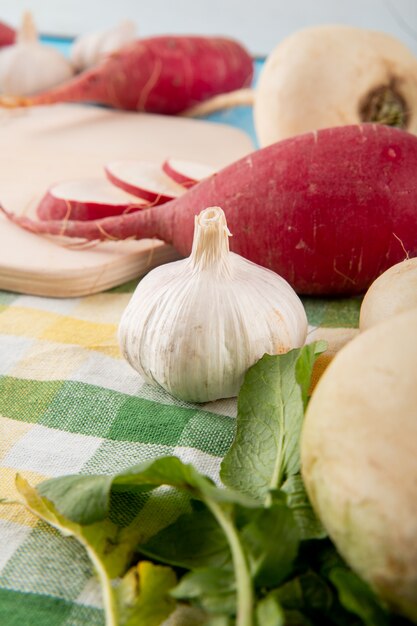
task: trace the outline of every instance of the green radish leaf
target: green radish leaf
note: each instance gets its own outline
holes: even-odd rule
[[[204,568],[197,569],[184,575],[177,586],[171,593],[177,599],[187,600],[195,602],[203,609],[211,614],[230,615],[235,615],[236,611],[236,602],[235,583],[233,572],[219,568]]]
[[[285,626],[318,626],[317,622],[314,622],[307,618],[304,614],[299,611],[293,610],[285,611]],[[336,624],[333,626],[343,626],[340,624]],[[327,622],[323,622],[323,626],[324,624],[328,624]],[[359,626],[358,624],[351,626]]]
[[[122,576],[125,572],[135,550],[136,545],[140,537],[140,529],[132,525],[122,529],[113,523],[109,519],[86,526],[79,525],[64,517],[49,500],[40,495],[37,489],[31,487],[21,476],[17,474],[16,481],[16,487],[30,511],[59,530],[66,536],[71,535],[78,539],[85,548],[99,573],[105,580]]]
[[[126,573],[116,590],[116,594],[120,624],[126,626],[159,626],[174,610],[176,606],[176,600],[169,594],[176,584],[176,576],[172,568],[155,565],[149,562],[142,561]]]
[[[310,384],[313,365],[316,358],[325,348],[324,342],[317,342],[281,355],[271,356],[266,354],[247,372],[238,397],[238,411],[236,435],[233,444],[223,460],[221,468],[221,476],[223,483],[229,487],[264,501],[270,490],[280,488],[289,476],[299,473],[300,467],[299,441],[308,389]]]
[[[174,612],[170,614],[169,619],[163,622],[163,626],[209,626],[211,622],[207,613],[195,606],[178,602]],[[218,626],[229,626],[227,621],[222,624],[219,622]]]
[[[297,610],[310,612],[317,611],[327,613],[331,608],[333,599],[332,591],[322,578],[311,570],[290,580],[277,589],[272,592],[279,601],[285,610]]]
[[[241,532],[242,541],[248,556],[251,570],[256,586],[271,588],[281,583],[290,573],[299,548],[299,531],[292,512],[284,501],[273,504],[267,508],[252,512],[252,521],[244,526]]]
[[[286,492],[288,506],[292,509],[300,534],[301,540],[320,539],[324,539],[327,535],[326,531],[312,509],[300,474],[295,474],[288,477],[282,487],[282,491]]]
[[[219,503],[236,503],[245,506],[257,506],[256,502],[252,501],[244,495],[216,487],[210,479],[202,475],[190,464],[184,464],[176,457],[163,457],[153,461],[147,462],[134,466],[119,474],[111,476],[96,475],[66,476],[47,480],[38,486],[39,493],[50,501],[63,516],[78,524],[87,525],[106,518],[108,512],[111,492],[143,492],[150,491],[162,485],[170,486],[186,491],[192,498],[205,499]]]
[[[133,524],[125,528],[118,527],[108,519],[85,526],[76,523],[64,517],[47,498],[40,495],[37,489],[32,488],[19,474],[16,479],[16,486],[28,509],[38,517],[61,531],[65,535],[75,537],[85,548],[93,564],[99,578],[103,595],[103,603],[105,608],[107,624],[116,626],[125,626],[120,617],[120,610],[124,611],[127,607],[123,607],[117,591],[114,587],[113,580],[124,575],[130,563],[140,536],[140,529]],[[176,606],[169,600],[170,612]],[[171,587],[175,586],[175,576],[172,572],[169,577],[174,576]],[[158,623],[149,621],[148,624]],[[125,588],[129,583],[125,583]]]
[[[195,510],[191,513],[183,514],[172,524],[155,535],[145,544],[138,547],[139,551],[147,557],[172,565],[189,569],[209,567],[231,567],[231,553],[225,535],[218,523],[210,512],[206,508],[199,510]]]
[[[104,475],[69,475],[61,477],[50,479],[40,484],[37,488],[40,495],[48,499],[62,515],[72,521],[82,525],[91,524],[105,518],[108,513],[110,492],[112,477]]]
[[[237,530],[234,523],[235,505],[248,508],[257,508],[257,501],[241,493],[219,488],[208,478],[199,473],[192,465],[183,463],[177,457],[163,457],[152,461],[135,466],[121,473],[103,480],[96,476],[82,476],[82,489],[78,491],[75,476],[71,480],[66,477],[49,480],[41,485],[40,490],[44,499],[57,509],[60,515],[65,515],[71,523],[91,525],[91,520],[105,519],[109,512],[110,496],[122,493],[129,494],[151,490],[163,485],[171,486],[185,492],[193,499],[201,500],[207,507],[221,528],[226,538],[232,557],[237,586],[236,592],[237,602],[237,616],[248,615],[244,623],[250,626],[254,603],[254,592],[246,556]],[[94,507],[87,501],[88,497],[94,502]],[[98,493],[94,496],[95,488]]]
[[[345,609],[361,618],[365,626],[388,626],[390,623],[389,617],[368,585],[347,568],[335,567],[329,574],[329,579],[337,589],[340,602]]]
[[[235,591],[235,583],[232,571],[226,570],[219,568],[198,568],[192,572],[185,574],[181,579],[178,585],[171,592],[172,596],[178,599],[193,599],[203,595],[204,592],[208,592],[211,594],[226,594]]]
[[[229,616],[223,615],[219,615],[212,617],[207,621],[204,622],[204,626],[235,626],[235,621],[230,618]],[[186,625],[180,624],[182,625],[178,624],[178,626],[184,626]]]
[[[256,608],[256,617],[258,626],[285,626],[286,622],[284,612],[278,600],[274,594],[269,594],[259,601]]]
[[[313,568],[319,571],[320,575],[327,579],[328,579],[331,571],[336,568],[340,567],[346,569],[346,564],[336,550],[334,546],[328,538],[323,541],[317,542],[312,542],[308,544],[307,557]]]
[[[304,410],[307,406],[309,389],[310,389],[312,371],[317,357],[325,351],[327,347],[327,342],[320,340],[301,349],[296,363],[295,374],[297,382],[299,385],[301,390]]]

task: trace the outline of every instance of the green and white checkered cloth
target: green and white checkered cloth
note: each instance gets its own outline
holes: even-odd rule
[[[193,405],[175,400],[163,391],[145,384],[121,357],[116,340],[117,324],[135,286],[130,283],[107,292],[82,298],[54,299],[0,292],[0,498],[17,498],[13,480],[19,471],[33,486],[46,478],[78,473],[112,473],[151,458],[171,453],[192,464],[217,481],[220,461],[233,439],[236,409],[236,400],[226,400],[204,405]],[[81,545],[74,538],[65,538],[19,506],[0,505],[0,626],[98,626],[104,624],[99,587],[90,563]],[[328,335],[333,346],[343,343],[357,325],[360,299],[343,300],[304,300],[312,330],[310,337]],[[124,523],[146,510],[149,494],[126,507]],[[171,509],[167,508],[155,522],[155,529],[170,521]]]

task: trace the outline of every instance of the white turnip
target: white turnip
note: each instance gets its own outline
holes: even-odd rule
[[[362,303],[360,313],[360,330],[363,331],[388,318],[413,308],[417,308],[417,259],[413,258],[400,262],[387,270],[373,282],[366,294]]]
[[[238,105],[254,105],[254,123],[259,145],[265,146],[282,139],[316,129],[367,122],[375,122],[399,127],[417,134],[417,59],[404,44],[392,36],[384,33],[355,27],[338,25],[321,25],[307,28],[294,33],[282,41],[270,54],[261,70],[256,90],[241,90],[234,93],[221,95],[188,111],[189,116],[201,115],[226,107]]]
[[[302,475],[312,504],[339,551],[349,564],[393,608],[417,622],[417,456],[415,446],[417,439],[417,308],[393,317],[358,335],[337,354],[320,379],[309,402],[301,438]]]

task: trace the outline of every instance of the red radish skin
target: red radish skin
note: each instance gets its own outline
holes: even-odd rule
[[[174,159],[167,159],[162,166],[163,171],[173,180],[182,186],[187,188],[191,187],[212,175],[217,171],[215,169],[206,164]]]
[[[105,173],[109,181],[126,192],[151,203],[153,206],[165,203],[181,195],[185,192],[184,188],[179,185],[166,175],[158,164],[142,161],[129,160],[125,161],[115,161],[105,166]]]
[[[156,237],[174,245],[183,256],[188,255],[191,249],[195,215],[208,206],[219,205],[224,209],[232,236],[230,244],[233,251],[282,275],[301,294],[356,294],[364,292],[375,278],[392,265],[404,259],[407,254],[417,256],[417,137],[404,131],[381,125],[366,124],[321,130],[287,139],[257,151],[225,168],[218,173],[187,191],[183,196],[164,205],[127,215],[91,222],[33,222],[24,217],[8,216],[24,227],[38,233],[61,234],[88,239]]]
[[[11,45],[15,42],[16,38],[16,34],[15,30],[3,22],[0,22],[0,47]]]
[[[37,208],[37,217],[42,220],[96,220],[145,208],[146,204],[140,202],[133,196],[117,189],[104,179],[86,179],[75,181],[67,181],[54,185],[42,198]]]
[[[95,67],[54,88],[27,98],[5,97],[0,100],[0,104],[11,107],[41,105],[63,102],[93,102],[121,109],[167,114],[177,114],[200,102],[208,99],[217,94],[231,91],[250,84],[253,76],[253,62],[247,51],[236,41],[225,38],[210,38],[191,36],[159,36],[137,41],[110,55]]]

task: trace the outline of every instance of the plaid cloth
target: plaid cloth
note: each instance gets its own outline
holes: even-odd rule
[[[193,405],[175,400],[163,391],[145,384],[120,356],[115,333],[118,322],[135,286],[131,283],[90,297],[57,300],[0,292],[0,497],[15,499],[14,476],[19,471],[33,486],[46,478],[75,473],[112,473],[145,460],[173,453],[218,481],[219,462],[233,439],[236,409],[236,400],[225,400],[203,405]],[[0,626],[100,626],[104,624],[99,587],[90,563],[81,545],[74,538],[65,538],[19,506],[0,505]],[[304,301],[311,326],[310,339],[326,336],[334,350],[356,331],[360,299]],[[167,508],[149,532],[169,522],[171,513]],[[139,510],[146,510],[147,498],[138,504]],[[330,349],[321,364],[321,369],[332,355]]]

